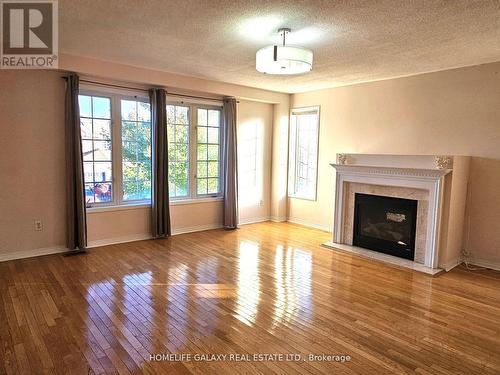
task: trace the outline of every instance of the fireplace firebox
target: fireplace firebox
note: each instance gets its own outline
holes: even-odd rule
[[[355,193],[355,200],[353,245],[369,249],[414,261],[417,208],[418,201],[414,200],[390,197],[367,194]]]

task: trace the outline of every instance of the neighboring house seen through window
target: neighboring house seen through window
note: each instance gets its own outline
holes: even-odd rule
[[[95,203],[112,202],[114,198],[113,192],[112,143],[111,118],[111,98],[99,96],[79,95],[82,145],[86,202],[90,205]]]
[[[111,206],[135,203],[149,203],[151,198],[151,116],[149,99],[145,96],[115,93],[101,93],[100,91],[82,90],[79,96],[80,116],[84,170],[85,194],[87,207]]]

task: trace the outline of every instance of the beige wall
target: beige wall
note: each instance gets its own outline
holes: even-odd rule
[[[336,153],[410,154],[434,154],[471,155],[471,177],[466,221],[469,229],[466,236],[466,246],[475,258],[492,263],[500,264],[500,232],[498,226],[500,218],[500,63],[452,70],[416,76],[292,95],[292,107],[321,105],[318,183],[318,199],[314,202],[295,199],[289,199],[289,219],[328,228],[332,228],[334,193],[334,169],[328,164],[335,161]]]
[[[65,181],[64,132],[64,83],[58,72],[20,71],[5,71],[0,71],[0,237],[0,258],[10,252],[23,252],[29,250],[41,250],[65,246],[65,214],[64,207],[66,187]],[[43,220],[43,231],[34,231],[34,220]]]
[[[113,211],[107,211],[99,212],[89,210],[87,213],[87,224],[88,246],[96,246],[101,244],[116,243],[140,239],[150,238],[150,221],[151,211],[149,207],[143,207],[139,208],[123,209]]]
[[[500,157],[473,157],[471,163],[469,190],[469,198],[467,204],[467,210],[465,230],[465,239],[466,247],[470,252],[473,260],[480,264],[489,264],[494,261],[500,268],[500,232],[499,228],[500,222]],[[498,135],[491,140],[496,140],[498,153],[500,151],[500,138]],[[497,130],[500,129],[500,120],[497,120]],[[500,106],[500,100],[498,100],[496,105],[498,110]],[[500,87],[497,82],[497,87]]]
[[[65,250],[65,167],[64,144],[64,84],[59,71],[0,71],[0,187],[0,260]],[[263,134],[261,148],[263,153],[261,162],[262,204],[250,205],[241,209],[242,219],[269,216],[270,207],[271,141],[273,104],[288,99],[288,95],[262,90],[176,75],[75,57],[67,58],[62,57],[61,68],[129,83],[131,79],[144,85],[165,85],[175,91],[187,91],[188,89],[221,97],[222,95],[243,97],[251,100],[240,99],[239,120],[243,122],[256,121],[263,124]],[[113,211],[93,212],[88,214],[88,232],[90,245],[145,238],[149,235],[150,218],[148,207]],[[222,221],[222,201],[171,206],[172,229],[174,233],[206,229],[219,226]],[[34,231],[34,222],[37,218],[43,221],[43,232]]]
[[[238,105],[238,152],[239,174],[239,213],[240,223],[268,220],[270,218],[271,202],[271,155],[273,124],[273,104],[251,102],[241,99]],[[255,167],[255,176],[252,175]]]
[[[150,207],[121,207],[111,211],[107,210],[101,211],[89,211],[87,224],[88,228],[89,246],[95,246],[103,244],[126,242],[127,241],[150,238],[150,234],[151,212]],[[221,226],[222,220],[222,201],[214,201],[212,202],[200,202],[185,204],[170,205],[171,213],[172,233],[175,234],[216,228]]]
[[[287,172],[288,162],[288,140],[289,114],[290,104],[289,100],[284,100],[283,102],[274,104],[273,133],[272,136],[272,169],[271,192],[271,219],[274,221],[287,221],[287,182],[288,176]]]

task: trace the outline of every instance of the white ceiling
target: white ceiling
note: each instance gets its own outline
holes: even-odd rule
[[[272,90],[292,93],[471,65],[500,60],[500,0],[367,0],[349,1],[209,0],[59,0],[60,40],[60,52],[171,72]],[[287,26],[293,29],[289,41],[314,50],[314,68],[311,73],[290,77],[264,75],[255,71],[255,53],[259,48],[277,41],[276,29]]]

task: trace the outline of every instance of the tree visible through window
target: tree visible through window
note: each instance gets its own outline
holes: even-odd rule
[[[151,121],[150,104],[146,102],[133,100],[121,100],[122,147],[122,175],[123,201],[140,200],[151,200]]]
[[[151,108],[148,98],[140,93],[102,91],[98,89],[85,88],[80,92],[79,101],[84,170],[84,178],[86,201],[88,207],[119,205],[134,203],[146,203],[151,201],[152,183],[152,135]],[[221,107],[214,105],[180,104],[167,104],[168,169],[169,194],[171,198],[203,198],[220,196],[220,163]]]
[[[220,195],[220,156],[221,110],[217,107],[208,107],[192,104],[167,104],[167,126],[169,170],[169,194],[171,198],[194,198]]]
[[[114,205],[128,204],[130,202],[146,202],[151,200],[151,116],[150,105],[147,98],[129,94],[105,93],[101,95],[99,90],[83,90],[79,96],[80,117],[84,171],[85,192],[87,206]]]
[[[198,126],[197,127],[197,164],[196,187],[196,191],[198,195],[218,194],[219,190],[220,148],[219,144],[220,126],[220,111],[212,109],[198,108],[197,115]]]
[[[190,112],[188,106],[176,105],[167,105],[167,126],[168,148],[169,170],[169,197],[187,197],[189,194],[189,174],[190,170],[189,166],[190,160],[189,154]]]

